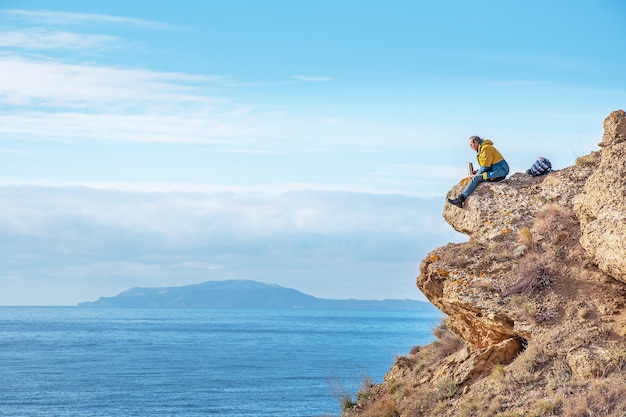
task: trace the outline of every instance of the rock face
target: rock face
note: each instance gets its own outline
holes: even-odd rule
[[[624,202],[626,198],[626,114],[621,110],[613,113],[603,121],[605,130],[602,140],[598,145],[602,147],[600,163],[597,170],[589,178],[581,195],[576,198],[574,207],[580,220],[582,232],[581,244],[602,270],[621,281],[626,282],[626,206]]]
[[[446,314],[445,328],[447,335],[431,346],[417,348],[407,357],[397,361],[385,378],[385,383],[369,390],[368,398],[346,412],[347,416],[370,415],[384,403],[400,416],[435,415],[490,415],[517,410],[513,415],[625,415],[625,401],[596,405],[592,387],[605,382],[621,395],[626,395],[626,127],[626,114],[622,110],[613,112],[605,119],[600,151],[578,158],[576,165],[538,177],[517,173],[500,183],[481,184],[461,209],[451,204],[444,204],[443,216],[453,228],[469,237],[469,242],[448,245],[433,250],[421,263],[417,285],[430,301]],[[534,403],[553,398],[549,412],[537,412]],[[457,196],[464,186],[460,183],[451,189],[447,197]],[[574,404],[575,398],[590,398],[586,404]],[[498,405],[484,405],[494,400],[498,392]],[[403,386],[402,396],[397,393],[397,386]],[[607,382],[614,377],[621,383]],[[455,337],[458,343],[449,343]]]

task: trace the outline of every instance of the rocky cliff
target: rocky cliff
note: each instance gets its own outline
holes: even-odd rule
[[[579,158],[574,166],[538,178],[517,172],[502,183],[482,184],[461,208],[446,203],[442,215],[454,229],[469,236],[469,241],[435,249],[421,263],[417,286],[448,318],[435,332],[437,339],[432,345],[415,347],[410,354],[399,358],[380,385],[364,385],[355,400],[344,402],[344,416],[626,416],[626,114],[621,109],[606,117],[599,151]],[[456,197],[463,187],[459,183],[447,195]]]

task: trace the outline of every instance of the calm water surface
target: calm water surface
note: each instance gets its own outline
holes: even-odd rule
[[[303,417],[340,415],[340,408],[335,392],[342,386],[354,395],[364,375],[379,383],[399,354],[405,354],[415,345],[428,343],[433,339],[432,330],[442,318],[439,314],[410,311],[245,310],[112,309],[0,307],[0,416],[40,417],[153,416]]]

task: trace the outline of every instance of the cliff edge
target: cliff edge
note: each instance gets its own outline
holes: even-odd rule
[[[517,173],[500,183],[480,185],[461,209],[446,203],[442,215],[454,229],[469,236],[469,242],[448,245],[433,250],[421,263],[416,286],[448,317],[434,333],[437,339],[433,344],[414,348],[409,355],[399,357],[380,385],[364,384],[354,401],[344,398],[344,416],[626,416],[626,209],[626,113],[619,109],[605,118],[600,150],[578,159],[575,165],[540,177]],[[457,196],[463,187],[459,184],[451,189],[448,196]]]

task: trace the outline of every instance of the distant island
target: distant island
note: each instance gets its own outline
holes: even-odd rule
[[[199,284],[175,287],[132,288],[112,297],[101,297],[96,301],[79,303],[77,307],[134,308],[191,308],[236,309],[289,309],[293,308],[314,309],[369,309],[392,310],[420,310],[438,312],[436,308],[428,302],[408,299],[399,300],[389,299],[384,300],[328,299],[318,298],[290,288],[249,280],[226,280],[222,281],[210,281]]]

